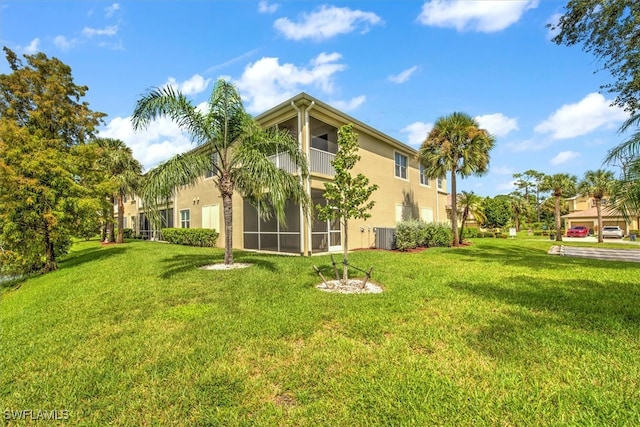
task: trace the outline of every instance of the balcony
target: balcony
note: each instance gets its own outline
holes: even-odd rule
[[[322,150],[314,148],[310,148],[310,169],[311,173],[316,173],[325,175],[334,176],[335,174],[335,170],[331,163],[335,157],[335,154]]]
[[[331,176],[335,176],[335,170],[330,162],[335,158],[335,154],[327,152],[326,151],[314,148],[310,148],[310,172],[313,173]],[[278,153],[268,157],[277,167],[295,175],[298,171],[297,168],[287,153]]]

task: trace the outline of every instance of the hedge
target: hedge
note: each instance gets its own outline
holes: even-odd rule
[[[172,228],[164,228],[161,230],[163,239],[169,243],[192,246],[209,247],[215,247],[219,234],[216,230],[210,229]]]
[[[402,251],[422,247],[450,246],[452,241],[452,233],[450,227],[445,224],[426,223],[426,222],[414,220],[409,220],[398,223],[395,232],[395,244],[396,248]]]

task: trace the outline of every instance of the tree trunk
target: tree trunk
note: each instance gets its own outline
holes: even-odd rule
[[[219,186],[222,198],[223,204],[224,227],[225,231],[225,246],[224,265],[231,265],[234,263],[233,256],[232,215],[232,206],[233,184],[230,178],[222,176]]]
[[[44,272],[47,273],[53,271],[57,269],[57,264],[55,258],[54,244],[51,240],[49,231],[48,224],[45,224],[44,230],[44,234],[43,238],[45,247],[45,259]]]
[[[456,168],[454,167],[451,171],[451,218],[452,224],[453,242],[453,246],[457,247],[459,244],[458,226],[457,217],[457,197],[456,190],[457,192],[456,177]]]
[[[468,211],[466,207],[463,211],[461,222],[460,234],[459,239],[459,243],[461,244],[463,243],[464,235],[465,224],[467,220],[468,216]]]
[[[603,243],[602,227],[603,227],[601,211],[601,200],[600,198],[596,198],[595,200],[597,212],[597,216],[598,236],[598,241],[599,243]]]
[[[118,231],[117,235],[116,242],[120,244],[124,242],[124,201],[122,195],[118,195],[117,199],[118,209]]]
[[[346,286],[348,283],[348,228],[347,221],[345,218],[343,230],[344,235],[343,244],[343,284]]]
[[[556,240],[558,241],[562,241],[561,223],[560,210],[560,203],[561,195],[556,195],[555,198],[555,210]]]

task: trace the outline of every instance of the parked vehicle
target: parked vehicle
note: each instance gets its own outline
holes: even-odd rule
[[[624,236],[624,231],[618,226],[604,226],[602,229],[602,237],[605,238],[623,238]]]
[[[585,226],[573,226],[569,229],[568,229],[566,233],[567,237],[587,237],[589,234],[589,228]]]

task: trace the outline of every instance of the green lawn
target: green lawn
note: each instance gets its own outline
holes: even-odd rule
[[[101,247],[97,241],[77,244],[55,273],[27,280],[19,289],[3,292],[0,313],[2,339],[0,397],[3,410],[68,410],[68,425],[310,425],[448,425],[457,426],[536,425],[640,425],[640,264],[550,256],[545,253],[554,242],[546,240],[478,239],[472,246],[455,249],[432,249],[419,253],[360,251],[351,254],[351,264],[363,268],[374,266],[373,279],[386,290],[377,295],[344,295],[323,293],[313,288],[319,281],[311,265],[321,265],[329,276],[329,257],[305,258],[236,252],[236,261],[254,263],[249,269],[226,271],[199,271],[196,266],[222,261],[224,251],[136,241],[123,245]]]

